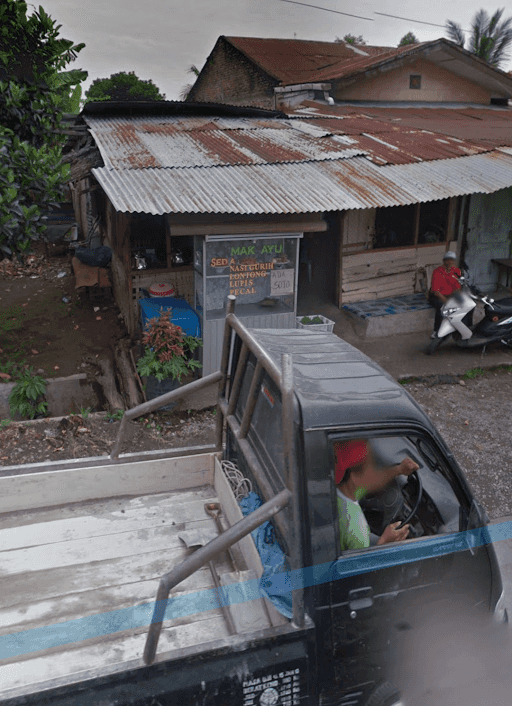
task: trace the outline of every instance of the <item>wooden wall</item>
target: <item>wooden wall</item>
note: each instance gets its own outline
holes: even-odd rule
[[[115,299],[118,305],[128,332],[132,335],[136,331],[137,319],[132,298],[131,266],[130,231],[130,216],[126,213],[117,212],[108,200],[107,211],[107,226],[106,241],[112,252],[111,266],[113,287]]]
[[[456,242],[447,243],[402,248],[391,250],[368,250],[361,253],[343,256],[342,268],[340,305],[355,302],[408,294],[413,294],[417,270],[428,265],[441,265],[442,257],[447,248],[456,248]]]
[[[411,294],[415,291],[415,286],[419,269],[428,267],[428,272],[432,271],[432,265],[441,265],[443,253],[448,249],[456,250],[457,244],[455,240],[457,213],[456,199],[451,199],[448,212],[447,229],[449,242],[415,245],[392,248],[373,249],[373,239],[375,231],[376,209],[347,210],[341,216],[341,236],[339,252],[338,291],[338,306],[354,302]],[[417,211],[414,243],[418,241],[419,210]]]

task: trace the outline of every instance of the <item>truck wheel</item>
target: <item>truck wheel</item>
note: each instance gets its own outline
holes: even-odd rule
[[[366,702],[364,706],[403,706],[399,690],[388,682],[384,682],[374,691]]]

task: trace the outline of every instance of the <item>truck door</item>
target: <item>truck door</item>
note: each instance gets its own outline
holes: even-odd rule
[[[351,691],[358,685],[398,679],[403,661],[411,648],[425,650],[425,659],[433,645],[425,645],[421,635],[431,634],[432,625],[441,615],[454,620],[450,630],[457,631],[469,615],[479,607],[488,610],[491,594],[491,566],[485,544],[469,540],[463,531],[482,524],[482,516],[458,477],[432,439],[420,434],[400,434],[365,437],[377,468],[392,467],[407,456],[418,464],[419,484],[415,477],[397,476],[384,490],[359,501],[375,541],[390,522],[404,519],[417,506],[411,519],[409,538],[404,541],[355,549],[342,548],[338,532],[339,558],[334,564],[331,591],[332,641],[336,680],[342,692]],[[330,437],[331,446],[341,437]]]

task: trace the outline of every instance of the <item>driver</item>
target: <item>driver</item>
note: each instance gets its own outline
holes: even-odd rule
[[[398,530],[400,521],[389,524],[380,537],[371,534],[369,526],[358,501],[368,493],[374,493],[382,489],[397,476],[402,474],[408,476],[420,467],[407,456],[399,464],[389,468],[377,468],[367,440],[354,440],[346,442],[336,442],[334,446],[336,459],[335,478],[340,529],[341,549],[364,549],[373,544],[381,545],[387,543],[401,541],[407,538],[409,530],[409,524]]]

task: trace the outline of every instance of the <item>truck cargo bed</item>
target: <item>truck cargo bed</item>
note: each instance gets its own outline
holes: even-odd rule
[[[123,664],[141,659],[160,576],[195,551],[178,536],[183,533],[214,537],[218,531],[214,520],[205,513],[205,502],[220,502],[225,516],[238,520],[236,503],[214,455],[181,459],[60,471],[0,478],[0,570],[0,669],[1,699],[58,684],[80,681],[86,675],[121,671]],[[229,636],[223,613],[219,607],[165,620],[158,650],[160,656]],[[244,603],[242,613],[233,615],[238,631],[262,630],[283,620],[262,600]],[[226,554],[214,562],[217,573],[231,582],[262,574],[248,537],[244,547],[238,547],[244,570],[239,572]],[[207,565],[172,590],[171,598],[215,588],[210,570]],[[48,487],[58,488],[52,505],[47,495]],[[140,487],[142,493],[133,498],[133,485]],[[103,490],[111,494],[104,500]]]

